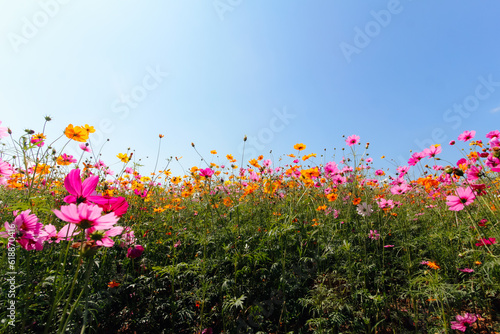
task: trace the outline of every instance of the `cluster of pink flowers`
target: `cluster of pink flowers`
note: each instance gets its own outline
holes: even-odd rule
[[[36,215],[27,210],[20,213],[14,212],[16,217],[12,223],[5,222],[5,232],[1,232],[0,236],[9,239],[8,247],[12,246],[14,242],[18,242],[25,250],[43,250],[43,242],[52,243],[58,243],[64,240],[71,241],[77,235],[81,233],[83,238],[97,247],[112,247],[115,243],[112,237],[116,237],[121,235],[122,241],[120,245],[124,247],[130,246],[126,255],[131,258],[139,257],[145,249],[141,246],[135,244],[136,239],[132,230],[115,225],[121,216],[125,214],[128,208],[128,203],[124,197],[113,197],[100,195],[95,191],[99,180],[99,176],[90,176],[82,182],[79,169],[73,169],[65,178],[64,185],[69,194],[63,200],[68,204],[52,211],[61,220],[68,223],[58,231],[54,225],[49,224],[44,226]]]

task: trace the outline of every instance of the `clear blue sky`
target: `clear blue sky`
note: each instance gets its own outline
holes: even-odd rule
[[[117,162],[116,154],[125,152],[130,147],[145,164],[144,175],[153,170],[158,144],[158,134],[164,134],[160,156],[160,166],[171,156],[181,157],[185,168],[201,164],[191,142],[207,160],[223,163],[228,152],[240,159],[243,136],[248,135],[246,159],[262,154],[276,160],[283,154],[292,152],[294,143],[307,144],[306,153],[326,154],[329,162],[337,147],[336,161],[340,160],[338,150],[345,146],[342,135],[358,134],[363,142],[369,141],[376,166],[387,167],[380,159],[381,154],[403,162],[410,156],[409,150],[419,151],[432,144],[441,143],[445,152],[455,152],[447,143],[465,130],[476,130],[478,139],[498,127],[500,115],[500,19],[500,2],[468,2],[419,0],[383,1],[267,1],[231,0],[209,1],[180,0],[174,1],[90,1],[64,0],[14,1],[0,0],[0,120],[19,136],[26,127],[40,132],[45,114],[53,118],[46,131],[52,139],[61,133],[67,124],[94,126],[98,131],[91,139],[95,148],[110,139],[103,149],[104,161],[110,165]],[[220,160],[208,153],[212,148],[219,152]],[[179,165],[173,164],[173,171],[180,173]]]

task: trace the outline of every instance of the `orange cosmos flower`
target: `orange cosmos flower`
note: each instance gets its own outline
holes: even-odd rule
[[[441,268],[435,263],[435,262],[429,261],[426,263],[430,268],[436,270]]]
[[[88,138],[88,133],[86,129],[79,126],[74,127],[71,123],[66,128],[64,134],[65,134],[67,138],[80,142],[85,142]]]
[[[256,159],[253,159],[248,162],[253,166],[257,168],[260,168],[261,167]]]
[[[306,155],[302,157],[302,160],[305,161],[310,158],[312,157],[316,157],[316,153],[312,153],[307,155]]]
[[[356,205],[360,204],[361,200],[361,198],[354,198],[352,202],[354,206],[355,205]]]
[[[211,150],[210,153],[213,154],[217,154],[217,151],[215,150]]]
[[[299,144],[294,145],[294,149],[297,149],[295,150],[301,151],[305,149],[306,147],[307,146],[302,143],[297,143]]]
[[[328,201],[332,202],[336,200],[338,196],[338,195],[334,193],[331,193],[326,196],[328,200]]]
[[[117,287],[120,286],[120,283],[119,283],[114,280],[112,280],[112,281],[108,283],[108,287],[111,288]]]

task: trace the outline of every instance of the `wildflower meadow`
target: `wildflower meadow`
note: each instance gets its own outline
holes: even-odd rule
[[[191,151],[202,158],[201,165],[188,168],[183,176],[170,172],[175,158],[152,172],[143,172],[130,152],[116,152],[115,161],[102,161],[97,147],[92,146],[92,125],[68,125],[54,142],[48,142],[44,123],[38,131],[26,130],[20,133],[0,126],[0,240],[2,249],[0,295],[0,332],[5,333],[422,333],[500,333],[500,190],[500,131],[479,134],[468,130],[446,146],[434,145],[410,156],[408,162],[389,171],[375,167],[368,142],[354,134],[346,137],[341,156],[327,157],[308,152],[306,143],[297,143],[287,154],[274,159],[262,156],[250,160],[223,152],[199,152],[194,142]],[[443,150],[455,150],[464,156],[458,161],[444,161],[439,157]],[[80,147],[79,157],[64,150],[76,141]]]

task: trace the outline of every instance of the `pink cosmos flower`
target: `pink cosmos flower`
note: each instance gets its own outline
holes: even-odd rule
[[[127,257],[133,259],[141,256],[144,251],[144,247],[140,245],[134,245],[128,249],[127,253]]]
[[[94,166],[95,168],[102,169],[107,167],[107,165],[101,160],[99,160]]]
[[[390,248],[394,247],[394,245],[385,245],[384,248]]]
[[[449,145],[455,145],[455,141],[453,140],[452,139],[449,143]]]
[[[211,168],[207,168],[205,169],[200,169],[200,171],[199,175],[202,176],[209,178],[214,174],[214,172]]]
[[[179,240],[174,244],[174,248],[176,248],[181,245],[181,241]]]
[[[463,133],[458,136],[458,140],[466,142],[474,138],[476,131],[464,131]]]
[[[46,242],[51,243],[53,242],[58,243],[62,240],[71,240],[73,236],[74,236],[80,233],[81,232],[74,232],[77,227],[77,225],[73,224],[69,224],[65,225],[58,233],[55,226],[51,224],[49,224],[44,226],[44,229],[47,234]]]
[[[91,228],[92,227],[97,230],[104,230],[112,228],[114,224],[118,221],[118,217],[113,213],[102,215],[103,209],[96,205],[84,203],[76,204],[73,203],[68,206],[62,206],[60,211],[54,209],[53,211],[57,217],[64,221],[74,224],[83,229]]]
[[[474,270],[469,268],[465,268],[463,269],[459,269],[459,271],[467,273],[471,273],[475,271]]]
[[[7,185],[7,181],[13,173],[13,171],[12,166],[8,163],[4,161],[0,158],[0,185]]]
[[[336,163],[332,161],[327,163],[324,168],[325,173],[328,177],[332,177],[336,174],[340,172]]]
[[[79,146],[82,150],[86,152],[91,153],[91,150],[89,146],[88,147],[88,143],[81,143]]]
[[[249,179],[254,182],[258,182],[260,180],[260,176],[256,173],[252,171],[251,173],[250,171]]]
[[[407,184],[400,184],[402,185],[397,185],[393,187],[390,189],[391,193],[396,195],[397,194],[404,194],[411,189],[411,188],[412,187]]]
[[[63,162],[66,163],[75,163],[78,161],[71,155],[67,155],[66,153],[62,153],[60,157]]]
[[[451,321],[451,329],[455,329],[464,332],[466,332],[467,328],[467,325],[474,323],[477,319],[476,315],[467,313],[466,312],[464,316],[458,315],[456,317],[456,321]]]
[[[99,176],[93,176],[89,177],[82,182],[80,176],[80,169],[72,169],[66,177],[64,181],[65,188],[71,195],[66,196],[63,200],[67,203],[85,203],[88,201],[92,201],[100,197],[95,190],[97,186],[99,180]]]
[[[483,238],[478,240],[480,241],[474,245],[478,246],[492,245],[496,243],[496,238]]]
[[[410,167],[408,166],[401,166],[397,167],[397,170],[399,174],[399,177],[402,177],[406,175],[409,170]]]
[[[352,146],[358,143],[360,138],[360,137],[356,135],[352,135],[348,137],[347,136],[346,142],[348,146]]]
[[[40,147],[44,146],[44,142],[43,139],[38,138],[34,138],[32,137],[30,141],[33,144],[39,147]]]
[[[8,132],[8,128],[4,127],[0,127],[0,139],[4,137],[8,137],[9,136]],[[3,121],[0,121],[0,126],[2,122]]]
[[[492,131],[490,131],[487,135],[486,133],[486,138],[492,139],[495,138],[500,138],[500,131],[496,130]]]
[[[441,146],[437,145],[433,145],[429,148],[427,148],[422,151],[422,154],[430,159],[431,158],[433,158],[438,154],[442,152]]]
[[[474,181],[479,179],[479,178],[482,174],[482,168],[481,166],[475,167],[477,166],[471,166],[467,171],[467,179],[470,181]]]
[[[387,200],[383,198],[379,198],[381,199],[378,199],[377,203],[380,209],[390,209],[394,208],[395,205],[393,200]]]
[[[148,191],[147,190],[143,190],[142,193],[140,190],[136,189],[134,189],[134,193],[139,196],[143,198],[147,197],[148,193]]]
[[[463,210],[464,206],[467,206],[473,203],[475,196],[471,188],[467,187],[468,188],[458,188],[457,187],[456,192],[458,196],[448,196],[446,197],[447,201],[447,205],[449,206],[449,210],[454,211],[459,211]]]
[[[124,228],[121,226],[116,226],[104,231],[97,230],[92,227],[86,230],[87,239],[95,241],[97,246],[111,247],[114,245],[114,241],[110,237],[116,236],[121,234]]]
[[[426,155],[421,152],[414,152],[408,162],[409,165],[411,166],[415,166],[420,160],[426,156]]]

